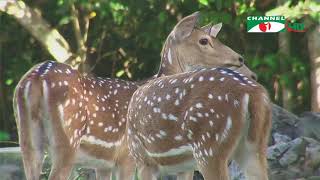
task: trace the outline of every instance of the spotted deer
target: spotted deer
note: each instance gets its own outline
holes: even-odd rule
[[[113,171],[119,179],[130,179],[135,169],[135,164],[128,151],[125,135],[127,108],[132,95],[138,86],[136,82],[129,82],[124,80],[83,76],[79,72],[64,64],[49,61],[37,65],[24,75],[16,87],[14,99],[14,106],[25,171],[28,180],[39,179],[42,167],[44,152],[48,150],[52,160],[52,166],[49,179],[67,179],[74,164],[79,163],[91,168],[95,168],[97,173],[97,179],[107,179]],[[194,38],[186,43],[185,47],[181,48],[180,54],[175,54],[171,56],[162,56],[162,67],[166,66],[167,70],[157,73],[158,77],[169,74],[178,73],[201,67],[223,66],[235,68],[241,67],[240,71],[244,71],[248,76],[255,75],[243,65],[243,58],[229,48],[218,41],[215,37],[221,28],[221,24],[215,25],[208,25],[201,28],[195,28],[197,13],[183,19],[176,25],[171,34],[182,34],[193,29],[190,37]],[[196,53],[198,58],[191,58],[182,53],[188,53],[185,48],[190,52]],[[166,43],[164,49],[170,48],[171,44]],[[201,42],[201,48],[197,45]],[[87,158],[91,161],[83,161]]]
[[[128,143],[130,152],[137,162],[141,179],[153,179],[161,174],[180,173],[197,169],[202,173],[205,179],[215,179],[224,180],[228,179],[227,166],[229,160],[234,159],[245,172],[248,179],[268,179],[267,174],[266,150],[271,121],[269,101],[267,93],[263,87],[246,76],[226,68],[218,68],[216,69],[206,69],[174,75],[161,77],[141,86],[134,94],[129,105],[128,118]]]
[[[201,65],[208,68],[195,68],[196,64],[188,64],[187,61],[204,62],[193,55],[193,51],[184,49],[186,42],[194,43],[194,50],[205,51],[215,47],[217,43],[207,36],[196,36],[199,40],[192,36],[201,31],[188,26],[190,30],[174,31],[167,39],[162,54],[162,63],[159,71],[158,78],[154,79],[139,87],[132,96],[128,109],[127,138],[130,153],[136,161],[141,179],[146,180],[154,179],[164,174],[181,174],[198,169],[203,175],[206,180],[218,179],[223,180],[229,179],[227,167],[229,160],[235,160],[240,166],[249,180],[268,180],[267,171],[266,151],[271,122],[270,102],[266,90],[248,75],[225,67],[211,68]],[[188,23],[195,21],[196,16],[190,15]],[[185,57],[182,62],[179,58],[181,54]],[[188,71],[192,67],[197,70]]]
[[[105,179],[109,176],[112,169],[119,169],[117,174],[119,179],[131,179],[135,170],[131,160],[127,156],[128,152],[124,137],[126,122],[127,107],[130,99],[137,86],[135,83],[117,79],[101,78],[84,76],[80,75],[78,71],[73,69],[68,65],[49,61],[35,66],[25,75],[19,83],[15,91],[14,104],[16,115],[16,120],[19,132],[19,141],[22,152],[25,171],[28,180],[38,179],[41,172],[44,151],[48,149],[52,160],[52,168],[50,174],[49,179],[59,179],[63,180],[68,179],[72,166],[76,160],[79,164],[84,158],[92,160],[88,162],[83,162],[84,166],[97,169],[97,179]]]

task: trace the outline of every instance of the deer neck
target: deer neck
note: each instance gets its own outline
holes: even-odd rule
[[[173,45],[169,42],[166,42],[164,46],[164,49],[162,50],[161,61],[160,67],[158,72],[157,77],[166,76],[184,72],[186,71],[184,63],[180,59],[181,55],[180,57],[177,51],[176,47],[172,46]],[[166,40],[169,41],[171,40]]]

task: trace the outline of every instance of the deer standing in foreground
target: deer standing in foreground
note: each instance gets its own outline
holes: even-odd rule
[[[35,66],[25,74],[16,87],[14,99],[14,106],[19,135],[19,140],[22,152],[25,171],[28,180],[35,180],[40,178],[44,153],[48,149],[52,160],[52,166],[49,179],[59,179],[64,180],[68,178],[74,163],[79,162],[90,168],[95,168],[97,173],[97,179],[108,179],[112,171],[117,174],[117,179],[131,179],[134,173],[135,165],[128,154],[127,145],[125,135],[127,108],[132,95],[138,87],[137,83],[114,79],[83,76],[77,71],[65,64],[49,61]],[[167,66],[167,71],[159,72],[158,76],[192,70],[199,67],[228,66],[240,67],[243,63],[242,57],[214,38],[221,28],[221,23],[214,26],[210,25],[194,30],[195,23],[194,19],[199,15],[195,14],[180,21],[171,34],[180,34],[189,30],[190,25],[194,31],[190,37],[195,38],[187,42],[181,50],[181,54],[176,54],[168,60],[162,60],[162,66]],[[212,44],[200,50],[197,45],[205,36]],[[192,59],[182,53],[191,52],[196,58]],[[82,163],[83,158],[92,160]],[[170,48],[170,44],[165,44],[166,48]],[[254,75],[250,71],[248,75]]]
[[[137,85],[131,82],[115,79],[81,76],[78,71],[74,70],[68,65],[49,61],[38,65],[31,69],[22,79],[19,83],[15,91],[14,104],[16,115],[16,120],[19,132],[19,140],[22,152],[25,171],[28,180],[38,180],[42,169],[42,163],[45,150],[49,150],[52,161],[52,166],[49,179],[55,179],[64,180],[68,178],[75,160],[81,164],[81,159],[91,159],[90,163],[86,162],[82,163],[85,167],[95,168],[97,173],[97,179],[107,179],[110,175],[111,170],[116,169],[118,179],[129,179],[134,175],[135,169],[134,165],[128,156],[128,152],[124,137],[126,122],[127,106],[132,94],[136,90]]]
[[[185,28],[183,32],[175,31],[167,38],[163,51],[162,65],[159,71],[159,78],[154,79],[139,87],[132,97],[128,109],[127,134],[129,149],[138,166],[139,175],[142,180],[148,180],[155,179],[163,174],[172,174],[181,173],[198,169],[206,180],[229,180],[227,166],[229,160],[234,159],[244,171],[247,178],[251,180],[268,180],[266,152],[271,122],[270,102],[266,91],[262,86],[243,74],[227,68],[211,68],[176,74],[171,72],[177,68],[182,69],[188,69],[191,65],[186,63],[188,58],[193,60],[198,57],[193,55],[193,50],[181,53],[181,49],[185,49],[186,42],[198,42],[197,48],[204,51],[214,47],[216,43],[206,36],[197,41],[193,35],[198,31],[191,28]],[[183,53],[185,58],[182,63],[179,58],[173,59]],[[196,20],[196,16],[190,15],[189,24]],[[168,76],[161,77],[161,72]]]

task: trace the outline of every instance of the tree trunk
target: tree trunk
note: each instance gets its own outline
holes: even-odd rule
[[[288,33],[286,32],[282,32],[284,33],[279,33],[279,38],[278,42],[279,44],[279,48],[278,52],[286,56],[289,56],[290,54],[290,37]],[[292,104],[292,97],[291,99],[292,92],[283,84],[281,84],[282,100],[282,106],[286,109],[291,110]],[[286,67],[282,66],[281,59],[280,60],[280,66],[281,72],[285,72],[286,71]]]
[[[314,112],[320,112],[320,26],[318,23],[314,29],[310,29],[307,31],[308,43],[308,49],[310,58],[311,66],[311,110]]]
[[[279,33],[279,37],[278,42],[279,47],[278,52],[283,55],[288,56],[290,55],[290,37],[287,31],[282,33]],[[284,86],[286,85],[282,84],[281,84],[280,88],[281,86],[282,102],[282,106],[286,109],[291,110],[291,93],[289,89]],[[283,66],[281,62],[281,59],[279,59],[280,61],[280,68],[282,73],[286,71],[286,67]],[[287,1],[285,0],[278,0],[276,4],[281,5],[285,3]]]
[[[0,0],[0,11],[4,12],[11,15],[41,43],[58,62],[65,62],[73,57],[73,55],[67,42],[62,36],[56,29],[50,27],[49,23],[48,23],[35,11],[27,6],[23,1],[19,0],[18,1],[14,0]]]

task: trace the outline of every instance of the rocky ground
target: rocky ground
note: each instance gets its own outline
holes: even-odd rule
[[[269,176],[271,180],[320,180],[320,113],[315,113],[307,112],[297,116],[276,105],[273,105],[273,121],[269,147],[267,151],[269,167]],[[234,179],[245,179],[235,166],[231,170]]]
[[[320,113],[314,113],[308,112],[304,113],[299,116],[294,115],[277,106],[273,106],[273,124],[270,145],[268,149],[268,158],[270,169],[270,179],[281,180],[297,179],[302,180],[320,180]]]
[[[316,113],[306,112],[298,116],[295,115],[287,111],[276,105],[273,105],[273,121],[269,147],[267,153],[268,153],[269,171],[269,176],[271,180],[320,180],[320,113]],[[21,156],[18,149],[2,149],[0,152],[0,179],[7,180],[19,180],[23,179]],[[94,179],[93,172],[89,170],[85,170],[77,168],[73,177],[80,177],[77,179]],[[245,179],[234,162],[230,167],[230,172],[233,180],[243,180]],[[198,180],[202,179],[200,174],[196,174],[194,178]],[[167,180],[176,179],[173,177],[168,177],[166,178],[162,178]],[[44,179],[46,179],[46,173],[44,173]]]

